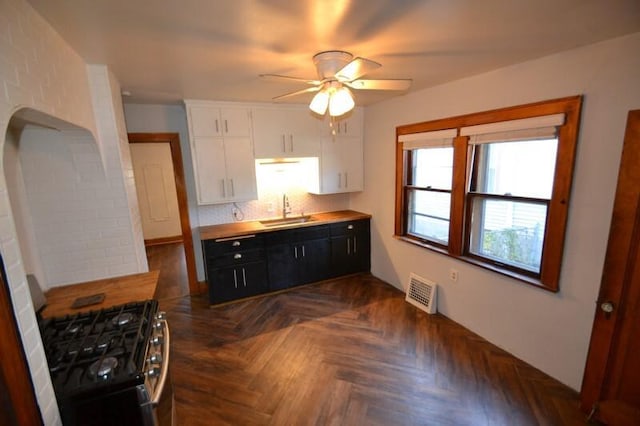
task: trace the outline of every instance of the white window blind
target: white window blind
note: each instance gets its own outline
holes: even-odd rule
[[[564,124],[565,114],[557,114],[514,120],[471,126],[461,128],[460,132],[461,136],[470,136],[469,144],[477,144],[503,142],[507,142],[519,140],[525,140],[548,139],[555,138],[557,134],[557,127]]]
[[[407,150],[426,148],[449,147],[453,145],[453,140],[457,135],[457,129],[445,129],[434,131],[417,133],[402,135],[398,136],[398,142],[403,144],[403,149]]]

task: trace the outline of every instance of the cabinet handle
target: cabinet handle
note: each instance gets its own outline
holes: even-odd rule
[[[219,128],[218,119],[215,120],[216,133],[219,133]]]
[[[221,180],[222,186],[222,192],[223,198],[226,198],[226,190],[225,179],[223,179]]]
[[[282,135],[282,151],[285,152],[286,152],[286,142],[285,137],[286,137],[283,133]]]
[[[239,241],[234,241],[232,244],[233,247],[239,247],[241,244],[241,242]]]
[[[238,287],[237,282],[237,274],[235,269],[233,270],[234,280],[234,286],[237,290]]]
[[[225,126],[225,133],[229,134],[227,133],[229,133],[228,128],[228,124],[226,119],[224,120]]]
[[[344,124],[344,129],[345,129],[344,133],[347,134],[348,132],[348,122],[345,121]]]
[[[351,249],[350,238],[347,238],[347,253],[348,255],[351,254]]]
[[[235,196],[234,184],[233,179],[230,179],[231,195],[232,197]]]
[[[353,253],[356,254],[357,252],[357,238],[355,235],[353,238]]]
[[[346,172],[344,173],[345,177],[345,188],[348,188],[348,172]]]
[[[338,187],[341,188],[342,186],[342,173],[338,173],[338,178],[339,176],[338,183]]]
[[[295,259],[298,259],[298,253],[297,246],[295,246],[294,249],[294,255]]]
[[[305,247],[306,246],[302,245],[302,257],[304,258],[306,256],[305,251]]]
[[[290,136],[290,152],[293,152],[294,148],[293,150],[293,136],[292,134],[288,135]]]
[[[242,268],[242,272],[244,287],[246,287],[247,286],[246,281],[246,277],[245,268]]]
[[[236,259],[237,260],[242,258],[242,254],[238,253],[234,254],[234,259]]]

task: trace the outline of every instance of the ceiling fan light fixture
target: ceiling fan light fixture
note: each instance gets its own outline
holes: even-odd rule
[[[343,86],[335,90],[331,95],[329,99],[329,112],[330,116],[339,116],[344,114],[348,112],[354,108],[355,102],[351,91],[347,88]]]
[[[314,96],[309,106],[310,109],[317,114],[321,115],[325,114],[329,104],[330,95],[326,89],[322,89]]]

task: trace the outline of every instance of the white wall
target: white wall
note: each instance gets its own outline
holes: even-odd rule
[[[63,123],[65,129],[82,129],[85,138],[91,139],[93,144],[98,142],[101,150],[107,153],[123,141],[122,135],[118,130],[118,117],[119,97],[114,97],[114,92],[119,91],[112,76],[106,75],[93,80],[101,87],[91,87],[86,64],[25,0],[2,0],[0,7],[0,155],[5,156],[5,139],[9,122],[15,116],[25,114],[32,118],[56,118],[47,122]],[[7,273],[9,290],[41,413],[45,425],[57,425],[61,423],[27,283],[5,176],[4,161],[0,161],[3,169],[0,173],[0,248]],[[120,207],[133,215],[126,220],[129,230],[122,239],[133,245],[144,243],[136,241],[135,208],[127,197],[126,188],[121,184]],[[116,172],[106,175],[123,182],[125,178],[122,172],[129,173],[125,158],[121,160],[119,152],[116,156],[121,168],[105,160],[106,156],[96,162],[103,168],[94,169],[93,177],[97,177],[98,169],[103,174],[112,164]],[[143,265],[138,249],[134,247],[136,269],[146,269],[146,260]],[[98,132],[95,118],[112,120]],[[99,116],[94,116],[93,94],[100,96],[96,100]],[[82,164],[82,173],[90,173],[91,165]],[[10,149],[8,155],[16,157],[16,152]],[[56,151],[53,156],[59,155],[64,151]],[[109,127],[116,132],[104,131]],[[112,108],[111,116],[105,112]],[[110,96],[103,96],[105,89]]]
[[[365,122],[365,192],[351,197],[351,208],[372,213],[372,273],[399,288],[405,287],[410,271],[440,283],[437,308],[445,315],[575,389],[580,389],[605,253],[627,112],[640,106],[640,33],[546,57],[396,98],[367,108]],[[394,239],[395,149],[395,126],[579,94],[584,94],[584,99],[565,250],[559,292],[551,293],[506,277]],[[450,267],[459,270],[459,281],[453,284],[448,278]]]

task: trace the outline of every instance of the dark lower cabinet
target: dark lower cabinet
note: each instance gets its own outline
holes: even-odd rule
[[[280,231],[275,231],[266,235],[268,272],[270,290],[275,291],[324,279],[328,277],[328,270],[330,259],[329,229],[325,224],[320,226]]]
[[[260,294],[269,291],[266,259],[263,236],[250,235],[233,238],[203,241],[203,250],[205,261],[206,278],[209,285],[209,298],[211,303],[219,303]]]
[[[213,240],[203,240],[203,247],[210,302],[214,304],[279,290],[353,273],[370,271],[370,219],[357,220],[283,230],[276,230],[260,234]]]
[[[266,268],[266,261],[258,261],[225,268],[213,268],[208,275],[209,282],[213,284],[209,286],[210,301],[213,303],[219,303],[264,293],[268,291]]]
[[[365,272],[370,270],[370,219],[363,219],[354,221],[336,223],[330,226],[331,242],[331,273],[333,277],[360,272]]]

